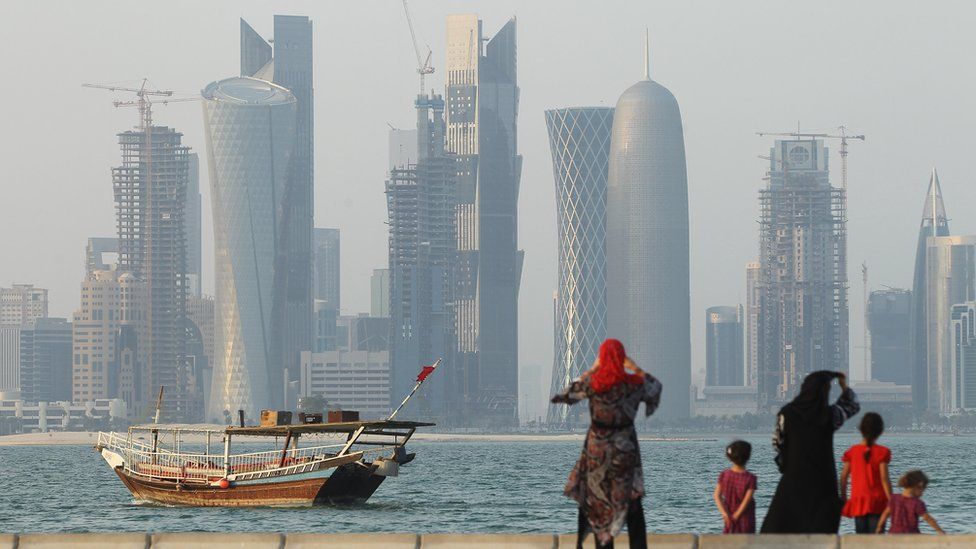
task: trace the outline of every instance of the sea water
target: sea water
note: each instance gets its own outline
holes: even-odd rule
[[[561,494],[565,480],[580,452],[581,442],[502,442],[487,440],[474,442],[411,442],[408,447],[418,458],[400,469],[400,476],[387,479],[366,504],[292,509],[272,508],[239,509],[166,507],[135,502],[118,478],[89,446],[46,446],[0,447],[0,532],[169,531],[386,532],[571,532],[576,526],[576,505]],[[722,449],[733,437],[711,435],[695,440],[671,441],[644,440],[641,445],[647,495],[644,504],[650,532],[721,532],[722,522],[711,499],[718,474],[728,465]],[[892,482],[906,469],[922,468],[932,480],[924,498],[930,512],[948,532],[975,532],[973,479],[976,462],[976,437],[891,435],[878,442],[892,448]],[[753,445],[753,457],[748,468],[758,475],[757,520],[761,522],[778,479],[768,436],[745,436]],[[837,459],[849,445],[858,441],[853,435],[838,435],[835,443]],[[852,521],[844,519],[841,532],[853,532]]]

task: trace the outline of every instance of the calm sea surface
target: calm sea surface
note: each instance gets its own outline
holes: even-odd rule
[[[181,508],[137,504],[106,464],[89,446],[0,447],[0,531],[14,532],[115,531],[185,531],[430,532],[570,532],[576,527],[575,504],[560,494],[564,481],[580,450],[580,442],[416,442],[408,445],[418,459],[401,469],[399,477],[387,479],[368,503],[354,506],[295,509],[263,508],[259,509]],[[641,441],[648,494],[645,503],[649,529],[658,532],[720,532],[721,521],[710,498],[717,476],[726,465],[723,449],[729,438],[721,435],[706,437],[717,440],[671,442]],[[892,474],[895,478],[909,468],[922,468],[933,480],[924,498],[932,515],[950,532],[976,532],[974,477],[976,473],[976,437],[888,436],[879,441],[893,449]],[[768,436],[744,437],[755,445],[750,469],[759,476],[757,519],[761,521],[777,480]],[[837,456],[856,439],[845,434],[836,438]],[[852,521],[844,520],[841,531],[853,531]]]

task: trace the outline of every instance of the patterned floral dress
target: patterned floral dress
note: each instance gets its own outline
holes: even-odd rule
[[[574,382],[557,396],[555,401],[573,404],[588,398],[591,421],[581,456],[571,473],[563,493],[577,502],[588,518],[592,530],[601,544],[606,544],[620,532],[625,522],[630,501],[644,497],[644,482],[637,436],[634,426],[634,420],[640,403],[645,402],[645,416],[649,416],[658,408],[662,387],[661,382],[646,373],[644,383],[639,385],[621,383],[602,393],[597,393],[590,387],[588,379]]]

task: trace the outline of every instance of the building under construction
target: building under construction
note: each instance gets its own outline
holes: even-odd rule
[[[777,140],[771,152],[768,185],[760,191],[760,245],[758,385],[760,409],[777,406],[793,397],[806,374],[823,369],[847,372],[849,347],[846,257],[846,190],[830,186],[827,149],[820,139]]]
[[[417,97],[417,157],[415,163],[394,167],[386,184],[389,224],[390,312],[391,320],[391,369],[393,395],[404,395],[413,385],[419,368],[441,358],[445,375],[432,378],[424,387],[420,398],[413,405],[421,406],[425,415],[448,419],[448,413],[456,410],[458,390],[454,366],[455,340],[454,298],[457,251],[455,212],[458,201],[455,156],[444,151],[444,99],[437,94]]]
[[[185,362],[185,336],[187,285],[187,265],[185,215],[186,188],[189,174],[189,148],[181,145],[182,134],[169,127],[142,124],[139,130],[123,132],[119,136],[123,165],[112,169],[118,233],[118,269],[130,273],[145,284],[145,303],[141,329],[145,332],[144,362],[146,370],[138,401],[147,402],[160,386],[165,386],[164,413],[171,420],[197,420],[202,410],[202,396],[187,389],[199,385],[189,380]]]

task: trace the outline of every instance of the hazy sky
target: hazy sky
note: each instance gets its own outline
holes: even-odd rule
[[[645,1],[410,1],[420,40],[431,46],[436,73],[427,82],[443,87],[445,16],[450,13],[479,12],[489,37],[512,15],[519,17],[520,147],[524,160],[520,202],[520,246],[527,251],[520,298],[520,360],[525,376],[547,375],[552,361],[552,296],[556,279],[555,198],[543,110],[551,107],[614,104],[620,93],[642,76],[643,28],[651,30],[652,76],[676,95],[684,121],[690,197],[693,367],[696,377],[704,362],[702,346],[705,307],[744,300],[744,264],[757,253],[757,196],[770,143],[755,131],[790,131],[800,121],[804,130],[830,131],[842,124],[868,137],[850,146],[849,269],[851,278],[852,366],[861,368],[861,261],[869,263],[871,285],[910,286],[918,224],[930,167],[938,166],[953,233],[976,233],[973,136],[976,119],[975,11],[969,3]],[[80,88],[81,82],[132,82],[147,75],[156,86],[192,95],[211,81],[239,73],[239,17],[244,17],[263,35],[270,38],[274,13],[308,15],[314,22],[316,184],[315,225],[342,228],[343,312],[368,311],[370,271],[387,264],[384,183],[387,166],[387,124],[411,128],[417,81],[414,58],[400,0],[277,2],[258,1],[62,2],[5,0],[0,4],[0,33],[7,43],[0,99],[0,285],[28,281],[51,290],[51,315],[69,316],[77,306],[86,237],[115,234],[110,168],[120,162],[115,134],[137,123],[135,110],[112,108],[113,93]],[[155,121],[178,128],[201,158],[201,185],[204,195],[204,289],[212,293],[212,234],[201,107],[193,102],[157,107]],[[833,180],[839,185],[839,159],[832,145]]]

